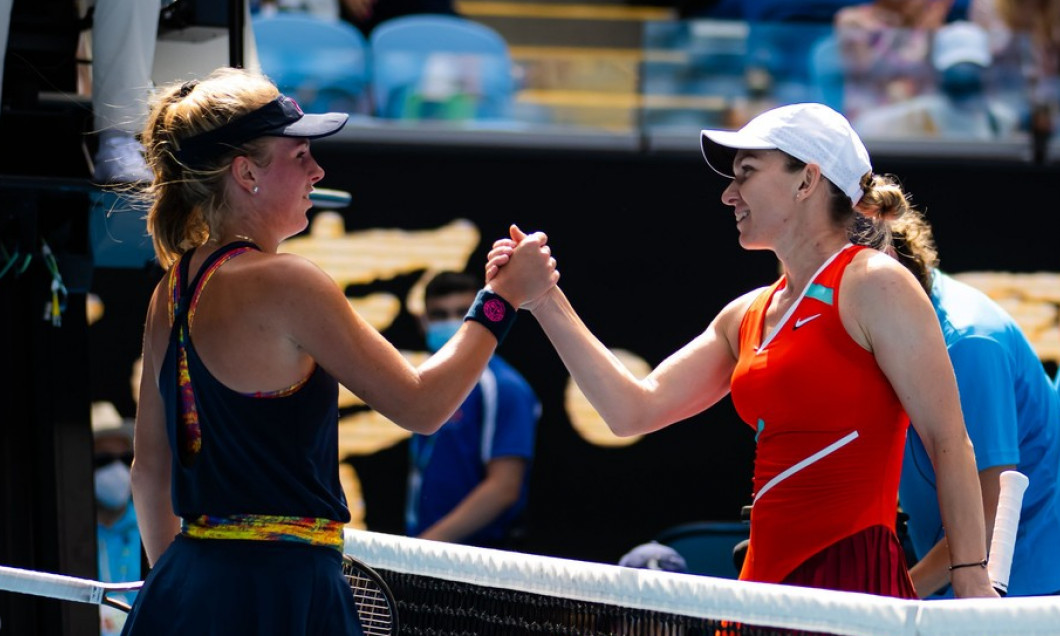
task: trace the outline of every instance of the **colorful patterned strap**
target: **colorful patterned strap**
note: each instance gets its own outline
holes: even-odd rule
[[[176,331],[178,377],[179,413],[178,434],[180,459],[185,466],[190,465],[201,449],[202,435],[187,359],[187,343],[190,324],[193,319],[199,296],[212,276],[220,266],[232,258],[248,251],[259,249],[254,245],[247,243],[237,243],[226,246],[209,258],[192,283],[189,299],[187,285],[190,252],[185,254],[178,266],[171,269],[168,281],[170,321]]]
[[[199,539],[215,539],[273,541],[290,541],[332,548],[341,552],[344,545],[344,524],[339,521],[319,518],[286,516],[242,514],[241,515],[219,516],[203,515],[193,519],[184,519],[182,525],[182,533],[187,536]]]

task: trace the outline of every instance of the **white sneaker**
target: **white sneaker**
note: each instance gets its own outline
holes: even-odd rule
[[[94,158],[94,181],[100,184],[138,183],[150,182],[153,176],[144,158],[144,148],[132,135],[115,134],[101,136],[99,147]]]

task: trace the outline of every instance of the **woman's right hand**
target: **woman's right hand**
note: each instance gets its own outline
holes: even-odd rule
[[[559,279],[556,263],[547,244],[547,236],[542,232],[527,234],[513,224],[510,228],[511,238],[496,241],[488,256],[486,271],[486,286],[502,296],[515,307],[531,309],[534,303],[555,286]]]

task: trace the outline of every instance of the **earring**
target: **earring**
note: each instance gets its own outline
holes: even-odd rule
[[[258,194],[260,190],[259,186],[256,185],[252,187],[251,193],[257,195]]]

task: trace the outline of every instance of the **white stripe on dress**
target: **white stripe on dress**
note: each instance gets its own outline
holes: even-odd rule
[[[768,482],[755,496],[753,503],[758,501],[763,495],[779,483],[789,477],[857,439],[860,434],[855,430],[835,442],[802,460],[777,475]]]

